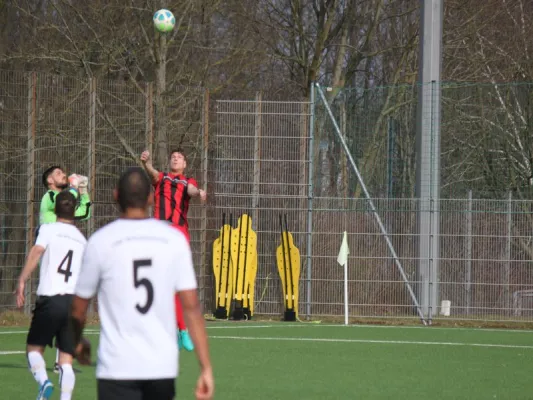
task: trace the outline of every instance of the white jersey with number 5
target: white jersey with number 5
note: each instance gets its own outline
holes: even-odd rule
[[[40,225],[38,236],[34,244],[45,249],[40,266],[39,284],[37,290],[37,295],[42,296],[50,296],[68,294],[73,294],[79,274],[82,258],[87,241],[81,232],[72,224],[60,222]]]
[[[178,353],[174,296],[176,292],[197,289],[190,248],[183,234],[162,221],[150,218],[140,220],[120,219],[100,229],[89,238],[76,291],[77,296],[88,299],[98,293],[98,307],[101,327],[96,374],[98,379],[126,380],[170,379],[178,376]]]

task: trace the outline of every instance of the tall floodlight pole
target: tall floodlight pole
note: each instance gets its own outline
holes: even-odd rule
[[[441,92],[442,33],[443,13],[443,0],[420,0],[421,6],[421,19],[420,60],[418,79],[417,140],[416,196],[419,200],[419,209],[417,221],[418,233],[418,239],[417,294],[423,312],[429,323],[436,311],[439,290],[438,286],[439,238],[440,155]]]

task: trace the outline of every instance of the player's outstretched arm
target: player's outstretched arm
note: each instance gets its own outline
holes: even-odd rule
[[[187,187],[187,192],[190,197],[195,197],[199,196],[203,204],[206,200],[206,197],[207,195],[205,191],[201,189],[200,189],[192,184],[189,184]]]
[[[91,202],[88,193],[84,193],[86,194],[80,194],[80,203],[78,207],[76,208],[75,213],[75,219],[78,220],[88,220],[91,216]]]
[[[201,307],[198,299],[197,290],[186,290],[179,292],[181,302],[188,329],[191,335],[195,348],[196,353],[201,367],[201,373],[196,385],[196,399],[201,400],[209,400],[213,398],[214,390],[214,382],[209,352],[207,336],[204,318],[201,311]]]
[[[81,175],[73,174],[69,176],[70,189],[69,187],[70,192],[74,195],[77,200],[79,196],[79,204],[75,211],[75,220],[88,220],[91,215],[90,209],[91,205],[90,197],[88,193],[88,177]]]
[[[148,174],[153,184],[156,184],[159,180],[159,171],[157,170],[153,167],[149,151],[145,151],[141,154],[140,158],[144,168]]]
[[[85,326],[88,308],[90,301],[97,293],[100,283],[101,272],[100,269],[99,253],[98,251],[101,247],[94,234],[88,241],[83,257],[83,259],[75,290],[75,295],[72,302],[71,313],[69,320],[73,334],[73,339],[76,346],[76,352],[75,356],[79,363],[83,365],[90,365],[90,345],[89,341],[82,338],[83,330]]]
[[[45,248],[39,245],[34,245],[29,253],[25,264],[18,281],[17,287],[15,292],[17,305],[18,309],[24,305],[24,291],[26,282],[38,265],[38,263],[42,256],[45,251]]]
[[[78,296],[74,296],[72,303],[71,315],[69,321],[74,338],[74,342],[76,345],[76,352],[75,356],[79,363],[83,365],[90,365],[91,362],[90,357],[90,350],[88,342],[81,339],[86,322],[87,312],[90,300],[91,299],[85,299]]]

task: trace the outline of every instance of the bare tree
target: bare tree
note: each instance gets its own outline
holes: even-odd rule
[[[531,193],[527,188],[531,186],[533,145],[529,131],[533,111],[530,102],[533,87],[529,83],[533,77],[532,56],[530,38],[533,33],[532,4],[521,0],[488,1],[481,5],[476,2],[450,2],[447,12],[447,18],[452,26],[448,31],[445,50],[445,73],[450,79],[481,82],[476,86],[451,86],[443,92],[444,110],[443,132],[444,150],[443,158],[444,174],[444,188],[471,189],[494,196],[504,195],[509,190]]]

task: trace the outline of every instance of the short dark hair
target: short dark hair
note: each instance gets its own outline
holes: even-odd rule
[[[48,184],[47,180],[50,175],[57,169],[61,169],[62,171],[62,167],[58,165],[53,165],[51,166],[45,170],[42,176],[42,180],[43,184],[46,188],[48,188]]]
[[[75,220],[76,197],[68,190],[63,190],[55,196],[55,213],[58,218],[69,220]]]
[[[169,160],[172,156],[172,154],[176,153],[180,153],[183,157],[185,161],[187,161],[187,157],[184,151],[181,148],[171,149],[169,156]]]
[[[120,176],[117,189],[118,191],[118,202],[122,211],[132,208],[146,208],[151,190],[151,184],[147,174],[141,167],[130,167]]]

